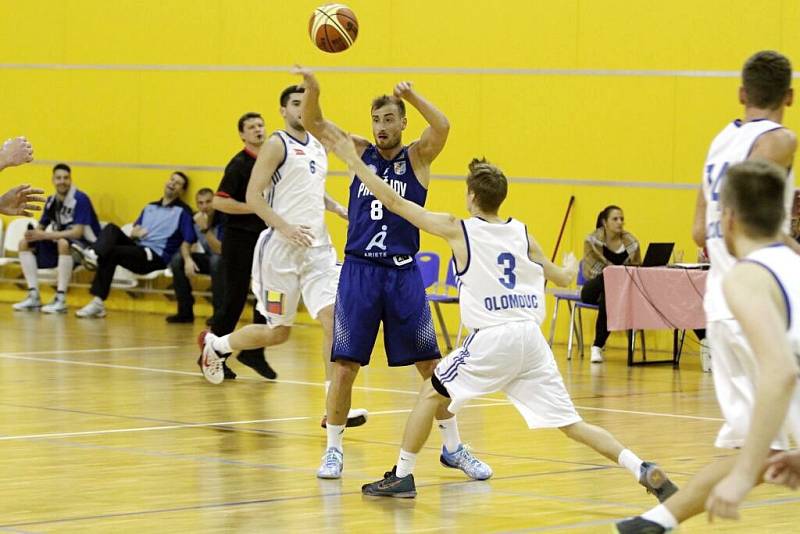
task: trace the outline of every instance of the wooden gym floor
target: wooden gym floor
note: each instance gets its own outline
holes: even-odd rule
[[[298,326],[287,344],[268,353],[280,379],[268,383],[234,361],[239,378],[216,387],[204,382],[197,369],[194,339],[201,325],[167,325],[161,315],[113,312],[103,321],[15,312],[0,303],[0,380],[3,384],[0,411],[0,532],[350,532],[609,532],[614,519],[642,512],[656,502],[625,471],[554,431],[528,431],[518,413],[500,396],[478,401],[459,415],[462,438],[494,468],[495,476],[488,482],[470,482],[459,472],[438,465],[440,438],[435,428],[415,470],[419,495],[415,500],[363,498],[359,486],[380,477],[395,461],[403,425],[420,383],[413,369],[387,369],[380,347],[371,366],[361,371],[353,405],[371,410],[368,424],[345,433],[345,473],[340,481],[320,481],[314,475],[326,441],[319,423],[323,410],[323,374],[319,354],[320,328]],[[710,446],[720,423],[710,376],[700,372],[695,354],[686,354],[680,372],[667,367],[627,369],[622,351],[613,352],[602,367],[577,359],[567,363],[562,345],[555,353],[576,404],[587,421],[605,426],[642,457],[662,463],[679,485],[720,452]],[[797,532],[800,528],[799,494],[762,486],[749,497],[743,521],[709,524],[701,517],[686,524],[681,532]]]

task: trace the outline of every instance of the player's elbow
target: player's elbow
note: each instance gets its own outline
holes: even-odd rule
[[[696,245],[701,248],[705,247],[705,229],[697,224],[692,230],[692,238]]]

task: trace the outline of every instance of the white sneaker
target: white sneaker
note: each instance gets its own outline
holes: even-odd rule
[[[19,311],[31,311],[38,310],[42,306],[38,290],[30,289],[27,296],[23,301],[16,303],[12,306],[14,310]]]
[[[216,337],[211,332],[203,331],[198,339],[198,343],[201,347],[202,352],[199,361],[203,376],[209,382],[216,385],[221,384],[224,380],[224,371],[223,364],[225,360],[213,349],[212,342]]]
[[[62,296],[63,297],[56,296],[51,303],[42,307],[41,310],[44,313],[53,314],[62,313],[66,313],[68,310],[66,303],[66,299]]]
[[[590,359],[591,363],[604,363],[603,349],[601,347],[593,346],[591,348],[591,355]]]
[[[76,312],[76,316],[83,318],[101,318],[106,316],[106,311],[103,303],[96,298],[91,300],[88,304]]]
[[[97,268],[99,259],[96,252],[91,247],[84,247],[76,243],[70,243],[70,252],[75,262],[81,264],[87,271],[95,271]]]
[[[322,458],[322,462],[317,472],[317,477],[324,479],[340,479],[343,468],[343,453],[334,447],[330,447],[326,451]]]

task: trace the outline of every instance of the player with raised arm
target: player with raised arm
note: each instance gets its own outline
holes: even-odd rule
[[[385,208],[426,232],[444,238],[452,248],[460,286],[460,309],[462,321],[472,331],[462,346],[439,362],[432,377],[426,379],[407,424],[397,465],[380,480],[362,487],[365,495],[413,498],[416,494],[413,472],[417,456],[428,437],[434,415],[442,410],[455,413],[471,399],[503,390],[531,428],[558,428],[568,437],[586,445],[629,470],[637,481],[661,501],[677,490],[660,467],[640,459],[603,428],[586,423],[578,414],[567,392],[551,351],[540,330],[545,312],[544,278],[563,286],[569,284],[577,273],[577,260],[570,253],[564,267],[558,267],[548,260],[523,223],[512,218],[499,218],[498,211],[507,194],[507,181],[501,170],[484,160],[473,159],[467,179],[467,208],[471,216],[462,220],[450,214],[432,212],[403,198],[386,182],[369,169],[359,156],[351,139],[341,132],[329,131],[322,139],[363,182]]]
[[[333,322],[333,312],[338,276],[335,251],[323,215],[327,208],[347,221],[347,211],[326,194],[327,154],[320,142],[303,128],[300,113],[304,89],[293,84],[282,91],[279,102],[286,129],[274,132],[260,148],[247,188],[246,204],[267,226],[256,243],[252,266],[252,289],[257,301],[257,309],[267,320],[267,325],[252,324],[220,337],[204,330],[200,336],[203,375],[212,383],[219,384],[224,380],[223,361],[234,351],[245,351],[277,345],[286,341],[289,337],[301,295],[311,317],[319,320],[323,328],[323,361],[326,367],[326,379],[329,380]],[[357,426],[366,422],[366,409],[351,410],[347,426]]]
[[[423,282],[414,258],[419,248],[419,230],[402,218],[387,210],[356,175],[351,181],[348,211],[349,221],[344,263],[341,271],[335,306],[332,383],[327,398],[327,444],[317,476],[321,478],[340,478],[343,467],[343,431],[350,405],[353,383],[361,366],[368,365],[381,322],[389,366],[415,365],[423,378],[429,378],[441,357]],[[371,113],[374,144],[363,138],[354,138],[357,154],[368,168],[376,172],[406,199],[416,205],[424,205],[430,178],[430,166],[443,148],[449,133],[449,122],[444,114],[412,88],[408,81],[395,85],[394,95],[377,97],[371,104]],[[440,462],[446,467],[460,469],[473,479],[488,479],[492,473],[490,467],[473,456],[461,442],[455,417],[443,408],[436,416],[444,440]],[[301,114],[306,129],[317,137],[341,131],[336,125],[323,118],[319,103],[320,87],[311,71],[298,67],[295,71],[303,76],[306,91]],[[429,124],[418,140],[406,145],[401,140],[407,122],[404,102],[411,104]]]

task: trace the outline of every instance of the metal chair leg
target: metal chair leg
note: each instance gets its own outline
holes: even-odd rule
[[[576,306],[577,310],[577,317],[576,330],[580,351],[580,356],[582,360],[584,358],[585,346],[582,325],[582,312],[580,307]]]
[[[646,354],[645,333],[643,329],[639,331],[641,343],[643,361],[646,361],[647,356]]]
[[[571,360],[572,358],[573,335],[575,331],[575,307],[571,302],[567,302],[570,311],[569,324],[569,333],[567,351],[567,360]]]

